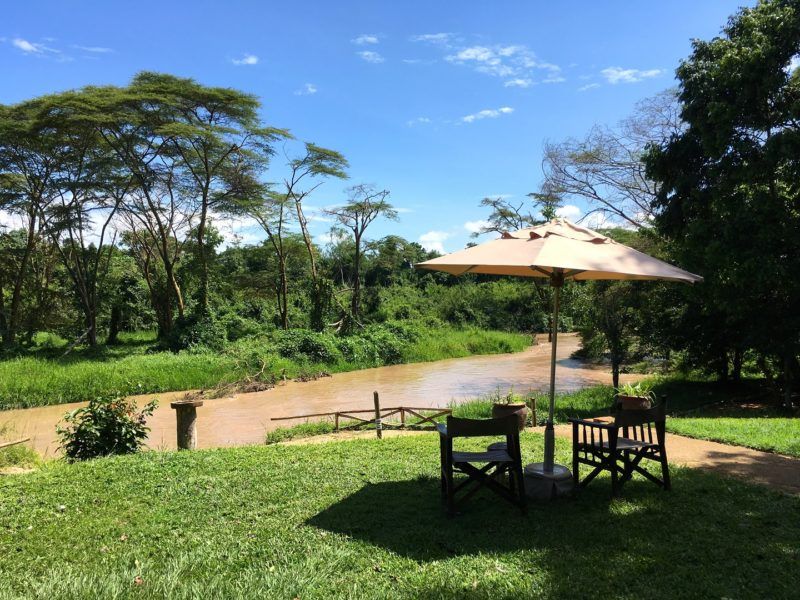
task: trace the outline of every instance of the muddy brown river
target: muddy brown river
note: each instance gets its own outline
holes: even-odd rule
[[[288,382],[267,391],[241,394],[206,401],[198,410],[198,439],[200,447],[218,447],[263,443],[266,431],[299,421],[271,421],[272,418],[344,410],[373,408],[373,391],[379,391],[382,406],[442,407],[499,390],[505,392],[511,389],[519,393],[548,390],[550,347],[544,335],[539,344],[521,353],[483,356],[390,366],[338,374],[308,382]],[[58,450],[55,429],[65,412],[82,405],[78,403],[0,412],[0,422],[11,424],[16,435],[30,437],[32,445],[44,456],[51,456]],[[592,367],[568,357],[579,347],[578,336],[567,334],[559,337],[557,371],[557,391],[569,391],[611,381],[610,370]],[[174,448],[176,443],[175,415],[168,402],[183,396],[184,392],[171,392],[136,398],[142,404],[155,396],[161,403],[147,424],[151,427],[148,444],[151,448]]]

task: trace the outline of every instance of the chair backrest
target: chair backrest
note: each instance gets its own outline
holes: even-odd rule
[[[654,406],[648,409],[623,409],[618,405],[614,415],[615,419],[615,425],[620,427],[635,426],[650,423],[666,422],[666,399],[662,399],[660,402]]]
[[[450,437],[471,437],[509,435],[519,435],[519,419],[516,413],[502,417],[487,419],[473,419],[461,418],[450,416],[447,417],[447,432]]]

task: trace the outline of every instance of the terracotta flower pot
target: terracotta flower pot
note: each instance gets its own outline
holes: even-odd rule
[[[652,402],[650,398],[645,396],[637,396],[619,395],[617,398],[623,410],[646,410],[652,407]]]
[[[527,421],[527,415],[528,409],[525,403],[519,402],[521,403],[494,403],[492,409],[492,418],[498,418],[513,414],[517,415],[519,422],[519,428],[521,432],[524,429]]]

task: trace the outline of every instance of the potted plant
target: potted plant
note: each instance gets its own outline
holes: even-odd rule
[[[656,399],[655,394],[652,390],[653,384],[647,381],[642,381],[635,384],[628,383],[616,389],[616,396],[618,404],[623,410],[645,410],[651,408],[654,404]]]
[[[492,418],[498,418],[513,414],[517,416],[519,420],[519,428],[521,432],[526,427],[528,408],[524,398],[515,394],[511,391],[504,395],[500,395],[499,389],[492,397]]]

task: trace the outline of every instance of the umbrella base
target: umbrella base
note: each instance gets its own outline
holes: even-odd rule
[[[574,487],[573,477],[569,469],[562,465],[555,464],[552,471],[545,471],[543,463],[533,463],[526,466],[524,470],[525,490],[528,497],[538,500],[551,500],[571,493]]]

